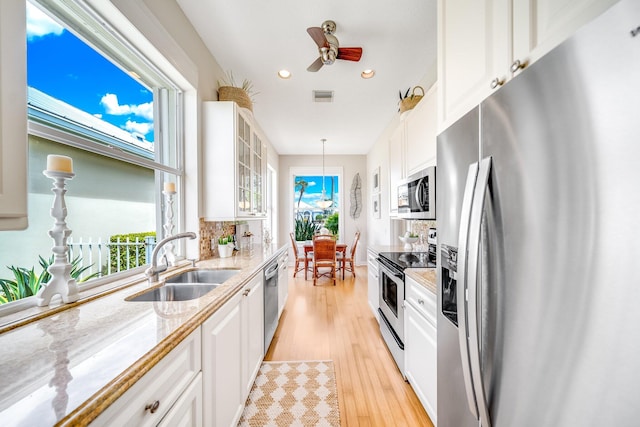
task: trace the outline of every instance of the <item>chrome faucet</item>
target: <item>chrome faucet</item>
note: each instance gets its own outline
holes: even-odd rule
[[[167,263],[163,264],[165,265],[158,266],[157,256],[160,250],[164,245],[170,241],[175,240],[182,238],[186,238],[195,239],[197,235],[193,232],[185,232],[183,233],[179,233],[175,235],[167,237],[158,242],[152,253],[151,258],[151,266],[145,270],[145,275],[148,279],[150,285],[151,284],[158,281],[159,273],[165,271],[168,267]]]

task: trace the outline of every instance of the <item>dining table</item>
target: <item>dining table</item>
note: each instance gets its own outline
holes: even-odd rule
[[[308,254],[313,251],[313,243],[308,243],[303,245],[304,254],[305,262],[305,270],[307,272],[309,259]],[[336,243],[336,254],[341,253],[343,260],[346,255],[347,245],[346,243]],[[344,268],[344,263],[342,263],[342,268]]]

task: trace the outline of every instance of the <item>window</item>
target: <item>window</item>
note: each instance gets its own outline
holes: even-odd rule
[[[87,270],[78,278],[100,283],[98,278],[124,271],[139,271],[146,262],[156,236],[160,238],[166,233],[174,234],[181,229],[181,184],[183,180],[181,129],[181,93],[177,86],[82,1],[68,2],[43,0],[27,4],[28,26],[28,91],[29,145],[28,208],[29,227],[25,230],[0,232],[0,279],[14,279],[8,265],[41,273],[40,256],[46,261],[50,256],[53,240],[48,234],[54,223],[50,213],[53,197],[51,180],[43,175],[47,154],[62,154],[72,158],[75,176],[66,185],[67,228],[71,229],[69,260],[77,259]],[[162,193],[164,182],[176,183],[177,194],[170,196]],[[173,213],[173,227],[166,231],[168,210]],[[0,301],[9,299],[0,289]],[[62,41],[66,48],[51,48]]]
[[[292,204],[294,217],[295,221],[294,225],[300,222],[313,224],[313,226],[319,230],[325,228],[335,235],[339,235],[339,213],[340,209],[339,180],[339,176],[330,174],[325,176],[307,175],[294,175],[294,187],[293,191],[294,199]],[[324,191],[324,199],[330,201],[330,206],[326,207],[321,207],[323,203],[319,203],[323,197],[323,189]]]

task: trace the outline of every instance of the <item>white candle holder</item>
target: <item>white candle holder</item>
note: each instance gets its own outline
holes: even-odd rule
[[[164,238],[168,237],[173,235],[173,230],[174,226],[173,221],[174,216],[173,207],[174,202],[173,198],[177,191],[163,191],[166,201],[165,224],[163,225],[164,231]],[[175,266],[176,264],[177,257],[174,251],[174,246],[171,241],[166,243],[164,247],[164,254],[166,258],[168,265]]]
[[[50,237],[54,239],[54,245],[52,249],[54,256],[54,262],[49,266],[47,270],[50,274],[51,278],[48,283],[42,285],[36,296],[36,301],[38,306],[44,306],[49,305],[52,297],[59,293],[64,303],[76,302],[79,298],[76,281],[72,279],[70,274],[72,267],[68,259],[68,247],[66,243],[72,231],[66,225],[67,208],[64,200],[66,180],[74,178],[74,173],[46,170],[42,173],[54,181],[54,187],[51,189],[54,194],[54,201],[50,212],[51,216],[55,219],[53,228],[49,232]]]

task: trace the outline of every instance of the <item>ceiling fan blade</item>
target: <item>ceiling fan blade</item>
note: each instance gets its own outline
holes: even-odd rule
[[[319,27],[310,27],[306,29],[308,30],[307,31],[319,48],[324,47],[329,47],[329,45],[324,34],[324,31]]]
[[[323,62],[321,57],[318,57],[307,69],[307,71],[312,72],[316,72],[323,66]]]
[[[337,59],[347,60],[356,62],[360,60],[362,55],[362,47],[345,47],[343,48],[338,48],[338,52]]]

